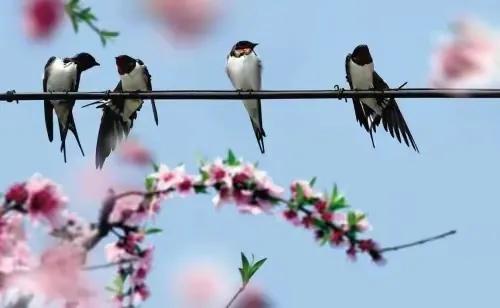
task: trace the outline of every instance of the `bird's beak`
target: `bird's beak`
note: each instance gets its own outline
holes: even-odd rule
[[[100,63],[96,62],[95,61],[95,66],[100,66]]]
[[[253,43],[253,47],[255,47],[260,44],[258,43]]]

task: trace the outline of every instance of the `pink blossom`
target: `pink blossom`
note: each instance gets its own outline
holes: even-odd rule
[[[91,282],[86,278],[80,270],[85,259],[85,253],[81,248],[69,244],[65,244],[51,248],[44,252],[41,257],[40,265],[36,268],[30,271],[10,276],[7,282],[10,287],[18,288],[31,293],[45,295],[47,299],[56,300],[61,299],[73,303],[90,301],[96,294]]]
[[[218,207],[224,204],[230,203],[232,200],[232,190],[229,188],[225,186],[223,186],[218,190],[217,194],[213,197],[212,201],[215,206]]]
[[[194,177],[189,175],[184,175],[179,181],[176,186],[177,191],[179,195],[184,197],[194,193]]]
[[[26,209],[33,220],[39,220],[48,222],[52,227],[57,228],[61,221],[61,213],[65,206],[68,200],[66,196],[62,192],[61,188],[53,182],[46,178],[43,178],[40,174],[36,174],[30,178],[26,184],[26,188],[29,194],[29,197],[26,203]]]
[[[120,261],[134,258],[134,256],[126,251],[124,247],[125,246],[120,245],[117,243],[110,243],[105,246],[105,250],[106,260],[111,263],[120,262]]]
[[[10,187],[5,195],[5,199],[7,203],[12,202],[13,202],[18,205],[22,205],[28,198],[28,192],[26,188],[26,184],[24,183],[16,183]]]
[[[147,212],[143,205],[144,197],[135,195],[131,195],[126,197],[120,198],[116,200],[111,213],[108,218],[108,222],[111,224],[118,223],[123,223],[127,225],[134,225],[143,221],[147,218]]]
[[[151,11],[159,20],[167,25],[169,31],[174,34],[175,38],[183,40],[193,40],[207,33],[211,29],[219,14],[219,5],[217,0],[185,0],[181,1],[177,0],[152,0],[149,2]]]
[[[314,191],[310,185],[309,182],[301,180],[296,180],[294,181],[293,181],[290,188],[292,193],[292,196],[294,199],[297,198],[297,187],[299,187],[302,189],[303,195],[306,198],[310,198],[315,197],[315,195]]]
[[[27,242],[27,240],[23,223],[23,216],[19,212],[2,217],[0,221],[0,272],[7,273],[26,269],[33,265],[34,260]]]
[[[203,183],[208,186],[214,185],[216,183],[224,183],[229,184],[230,179],[229,175],[229,171],[227,167],[226,167],[221,159],[217,159],[211,164],[202,165],[201,170],[208,175],[208,179]]]
[[[133,293],[134,299],[134,303],[139,303],[144,301],[148,299],[150,295],[150,292],[148,287],[144,284],[139,284],[141,285],[136,285],[134,288],[134,295]]]
[[[179,166],[171,170],[167,165],[161,164],[157,172],[150,175],[150,177],[156,179],[156,184],[155,189],[159,191],[163,191],[171,189],[175,189],[179,182],[183,180],[186,174],[184,166]]]
[[[136,140],[131,139],[127,139],[126,141],[122,143],[118,151],[119,156],[123,161],[139,166],[144,166],[152,163],[152,156],[150,151],[144,147],[141,143]]]
[[[142,252],[140,258],[134,265],[134,272],[132,276],[132,280],[134,285],[144,284],[144,282],[152,267],[154,249],[151,247]]]
[[[438,87],[450,87],[454,88],[461,87],[485,86],[492,82],[495,77],[499,74],[499,37],[475,20],[464,18],[455,23],[453,28],[454,32],[452,38],[440,44],[433,55],[432,60],[431,85]]]
[[[31,38],[40,39],[47,38],[52,35],[62,20],[64,12],[64,4],[62,0],[25,0],[23,22],[24,20],[24,26],[27,33]]]

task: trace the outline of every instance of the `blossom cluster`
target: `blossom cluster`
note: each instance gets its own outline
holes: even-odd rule
[[[358,211],[346,211],[348,205],[346,200],[335,187],[331,194],[315,192],[313,188],[315,180],[309,181],[294,181],[290,187],[290,195],[289,199],[284,198],[284,189],[274,183],[268,175],[253,164],[238,159],[231,150],[225,160],[217,159],[210,163],[202,163],[198,174],[194,175],[186,173],[184,165],[171,169],[164,165],[160,165],[155,172],[146,179],[148,196],[154,196],[156,203],[176,193],[181,196],[199,193],[208,193],[210,189],[216,192],[212,202],[217,206],[230,203],[234,204],[240,212],[255,214],[265,213],[272,214],[280,211],[285,218],[294,225],[303,227],[314,232],[317,239],[322,243],[330,243],[333,247],[345,246],[347,254],[351,259],[355,258],[358,252],[368,253],[375,262],[383,261],[377,245],[372,239],[359,239],[359,234],[369,230],[369,225],[365,214]]]

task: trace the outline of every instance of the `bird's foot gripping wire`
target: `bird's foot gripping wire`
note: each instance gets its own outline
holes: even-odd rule
[[[109,89],[105,91],[104,92],[104,96],[105,94],[104,100],[110,100],[110,93],[113,92]]]
[[[6,92],[7,97],[6,100],[7,102],[11,102],[15,101],[18,105],[19,103],[18,99],[14,99],[16,92],[15,90],[11,90]]]
[[[344,99],[345,101],[346,103],[348,98],[344,97],[344,93],[345,89],[340,87],[339,85],[334,85],[334,91],[337,91],[337,99],[340,100]]]

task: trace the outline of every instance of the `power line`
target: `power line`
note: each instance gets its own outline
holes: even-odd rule
[[[259,99],[273,100],[284,99],[288,100],[303,99],[346,99],[355,97],[360,98],[374,97],[415,98],[500,98],[500,89],[457,89],[435,88],[408,88],[402,89],[398,88],[383,90],[346,90],[337,88],[333,90],[289,90],[255,91],[250,92],[246,91],[204,90],[168,90],[144,92],[53,92],[22,92],[8,91],[4,93],[0,93],[0,101],[5,101],[9,102],[18,101],[54,100],[65,99],[88,100],[96,100],[114,98],[132,98],[168,100],[226,100]]]

